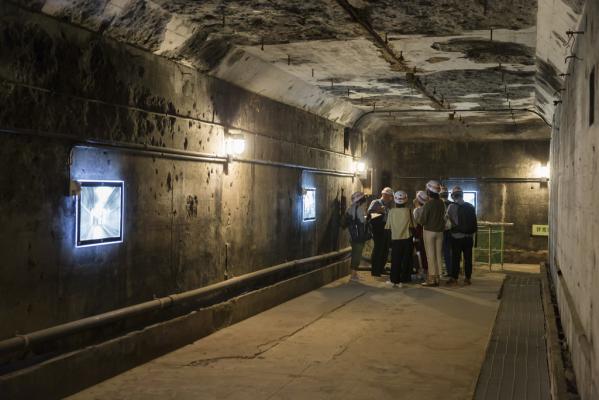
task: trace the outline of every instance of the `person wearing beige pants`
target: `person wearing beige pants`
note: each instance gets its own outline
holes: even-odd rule
[[[443,254],[442,250],[443,246],[443,233],[445,229],[446,221],[446,216],[445,204],[440,198],[439,194],[441,190],[439,182],[435,181],[429,181],[426,186],[426,190],[428,198],[421,211],[415,221],[423,226],[423,238],[428,264],[428,273],[427,282],[423,283],[423,286],[438,286],[440,282],[440,274],[442,270],[442,266]]]
[[[428,283],[430,284],[439,285],[439,278],[442,270],[443,256],[443,232],[438,232],[423,230],[423,235],[428,264]]]

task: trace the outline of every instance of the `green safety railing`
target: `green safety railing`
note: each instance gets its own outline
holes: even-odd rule
[[[488,265],[490,271],[494,265],[500,265],[502,270],[504,265],[504,245],[505,227],[509,226],[513,226],[513,223],[491,222],[485,222],[487,221],[478,223],[478,231],[475,238],[474,257],[474,262],[476,263]]]

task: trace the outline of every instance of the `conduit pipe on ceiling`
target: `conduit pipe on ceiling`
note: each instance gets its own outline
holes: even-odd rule
[[[448,181],[453,182],[457,181],[464,182],[474,182],[497,183],[527,183],[538,182],[545,183],[550,179],[546,178],[524,177],[520,178],[508,177],[440,177],[439,180],[444,181]],[[413,180],[421,180],[426,181],[430,179],[430,177],[420,176],[400,176],[396,179]]]
[[[525,112],[535,114],[550,128],[553,126],[545,119],[543,115],[534,109],[522,108],[509,108],[505,109],[403,109],[373,110],[367,111],[360,115],[351,128],[356,129],[365,117],[374,114],[397,113],[447,113],[449,114],[457,112],[469,112],[474,113],[478,112],[499,113],[504,113]]]
[[[341,250],[324,254],[288,262],[230,279],[213,285],[163,297],[135,305],[126,307],[89,317],[33,332],[28,334],[18,335],[12,338],[0,341],[0,355],[10,354],[26,350],[32,345],[50,341],[71,335],[80,332],[144,314],[154,311],[158,311],[171,306],[213,294],[253,280],[263,278],[281,271],[291,269],[297,266],[317,262],[322,262],[334,259],[343,260],[346,255],[350,253],[350,247]],[[321,268],[316,266],[315,270]]]

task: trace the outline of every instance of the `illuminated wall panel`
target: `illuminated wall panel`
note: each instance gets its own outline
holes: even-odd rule
[[[303,221],[311,221],[316,219],[316,189],[307,188],[309,189],[304,189],[303,193]]]
[[[76,241],[77,247],[92,246],[119,242],[123,242],[123,211],[124,189],[122,181],[80,181],[81,186],[81,190],[77,200]]]

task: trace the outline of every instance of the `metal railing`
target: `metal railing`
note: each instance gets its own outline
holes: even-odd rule
[[[505,227],[511,226],[515,225],[513,223],[497,222],[479,221],[478,226],[478,231],[475,238],[474,257],[474,262],[481,264],[486,264],[491,272],[493,265],[500,265],[502,271],[504,266],[504,247]]]

